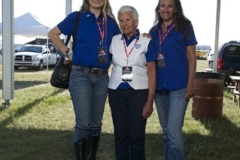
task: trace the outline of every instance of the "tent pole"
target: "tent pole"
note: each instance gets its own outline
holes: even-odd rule
[[[48,57],[47,55],[47,68],[46,77],[48,82],[48,67],[49,69],[48,65],[49,61],[49,56],[51,55],[48,55],[52,53],[49,53],[47,53]],[[46,39],[47,43],[46,41],[47,47],[49,50],[49,52],[50,52],[49,45],[48,35]],[[47,26],[47,30],[48,32],[48,28]]]
[[[220,18],[220,14],[221,4],[221,0],[217,0],[217,5],[216,18],[216,22],[215,35],[215,39],[214,54],[213,68],[213,72],[217,72],[217,62],[218,54],[217,56],[218,52],[219,38],[219,34]]]
[[[13,26],[14,4],[14,0],[3,0],[2,3],[2,26],[3,30],[2,35],[2,47],[3,51],[2,62],[3,69],[2,76],[2,83],[3,81],[2,88],[2,96],[5,101],[2,105],[4,106],[2,107],[8,107],[10,104],[9,100],[14,98],[14,59],[13,52],[14,54],[13,47],[13,32],[14,34]]]

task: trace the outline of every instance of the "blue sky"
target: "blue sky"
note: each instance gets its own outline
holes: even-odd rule
[[[181,0],[183,8],[185,14],[192,22],[199,45],[211,45],[214,49],[215,35],[215,31],[216,9],[217,0]],[[65,4],[66,0],[14,0],[14,13],[15,17],[19,16],[28,12],[32,13],[38,17],[47,21],[55,25],[65,17]],[[240,5],[240,0],[221,0],[221,11],[220,28],[219,43],[223,43],[230,40],[240,40],[240,22],[237,17],[240,13],[239,7]],[[157,4],[158,0],[110,0],[114,14],[116,14],[121,5],[131,5],[135,7],[138,11],[140,16],[140,22],[139,27],[141,32],[148,32],[150,28],[153,24],[154,16],[154,10]],[[78,10],[82,3],[82,0],[72,0],[73,6],[73,10]],[[0,9],[2,10],[2,0],[0,0]],[[0,22],[2,18],[2,11],[0,13]]]

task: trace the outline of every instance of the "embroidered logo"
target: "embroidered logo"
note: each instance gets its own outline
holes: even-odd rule
[[[137,49],[139,49],[141,46],[141,44],[136,44],[135,47]]]

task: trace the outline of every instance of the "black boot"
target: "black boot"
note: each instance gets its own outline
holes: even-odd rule
[[[96,160],[96,156],[99,143],[100,137],[98,136],[91,136],[89,140],[89,149],[88,156],[88,160]]]
[[[78,141],[79,142],[74,143],[74,147],[76,160],[86,160],[86,140],[87,139],[83,138]]]

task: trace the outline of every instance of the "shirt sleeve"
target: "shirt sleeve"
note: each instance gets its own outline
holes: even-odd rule
[[[148,48],[146,54],[146,58],[147,62],[151,62],[156,60],[157,58],[156,51],[155,53],[154,45],[152,40],[151,39],[148,45]]]
[[[73,34],[76,20],[76,12],[73,12],[71,13],[57,25],[59,29],[64,35]]]
[[[187,46],[196,45],[197,43],[197,42],[194,31],[192,24],[190,30],[191,31],[190,36],[191,37],[186,37],[185,40],[185,45]]]

